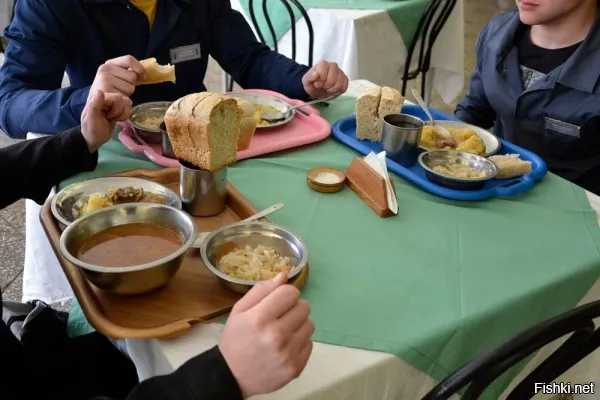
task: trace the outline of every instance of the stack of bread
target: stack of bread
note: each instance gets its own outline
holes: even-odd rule
[[[356,137],[360,140],[369,140],[375,142],[380,142],[382,137],[383,120],[385,116],[395,113],[399,113],[402,107],[404,100],[401,94],[398,90],[388,87],[378,87],[366,91],[358,97],[356,104],[356,114],[357,126]]]
[[[256,126],[254,118],[254,109],[250,103],[220,94],[205,92],[188,95],[179,99],[172,104],[167,111],[164,118],[168,133],[175,155],[179,158],[203,170],[214,171],[235,163],[238,148],[243,149],[249,145]]]

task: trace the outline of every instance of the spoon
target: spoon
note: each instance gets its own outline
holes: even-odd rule
[[[253,215],[243,220],[239,221],[239,223],[244,222],[248,222],[257,220],[266,216],[282,208],[285,205],[282,203],[278,203]],[[201,232],[197,235],[196,239],[192,245],[192,247],[197,248],[201,248],[202,243],[204,240],[211,232]]]
[[[287,108],[284,112],[270,112],[261,114],[261,119],[271,123],[278,122],[284,120],[288,117],[292,110],[294,110],[306,106],[321,102],[328,101],[332,100],[338,97],[340,95],[335,95],[328,97],[319,99],[315,99],[298,105]]]
[[[416,89],[412,89],[413,96],[414,96],[418,103],[422,108],[427,115],[430,121],[430,125],[434,127],[438,132],[447,137],[452,137],[449,131],[443,126],[438,124],[436,125],[433,117],[429,109],[422,98],[419,94]]]

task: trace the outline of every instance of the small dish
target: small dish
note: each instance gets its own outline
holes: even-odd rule
[[[469,153],[450,150],[440,150],[421,153],[418,158],[418,162],[425,171],[425,175],[429,181],[438,185],[458,190],[473,190],[482,188],[486,183],[492,179],[499,173],[499,169],[494,163],[483,157]],[[439,166],[446,167],[451,165],[460,165],[468,167],[484,173],[484,176],[479,178],[460,178],[451,176],[435,171],[434,168]]]
[[[164,115],[172,103],[170,102],[150,102],[139,104],[133,108],[128,122],[139,136],[148,143],[158,144],[162,143],[162,138],[160,126],[163,121]]]
[[[343,189],[345,185],[346,177],[343,171],[330,167],[322,166],[311,169],[307,174],[307,185],[313,190],[323,193],[334,193]]]
[[[254,105],[259,105],[271,107],[283,113],[284,112],[292,107],[292,105],[281,99],[276,97],[265,94],[240,91],[241,92],[230,92],[228,95],[242,99]],[[286,118],[278,122],[263,125],[257,124],[256,130],[273,128],[287,124],[295,117],[296,109],[292,109],[286,117]]]

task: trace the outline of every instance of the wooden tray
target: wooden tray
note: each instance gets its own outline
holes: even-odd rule
[[[178,273],[165,287],[146,294],[135,296],[120,296],[107,293],[97,288],[87,281],[78,268],[61,256],[59,246],[61,230],[51,211],[50,202],[46,202],[40,214],[41,222],[57,257],[89,323],[99,332],[111,338],[163,338],[177,335],[184,332],[196,323],[210,320],[229,312],[241,295],[226,289],[216,277],[204,266],[198,248],[189,250]],[[228,205],[226,210],[217,216],[202,218],[195,218],[200,232],[210,231],[227,224],[234,223],[255,214],[257,210],[236,188],[228,183]],[[158,171],[146,170],[134,170],[115,175],[148,179],[164,184],[177,193],[179,192],[179,169],[171,168]],[[308,276],[308,266],[291,283],[300,288],[304,285]]]

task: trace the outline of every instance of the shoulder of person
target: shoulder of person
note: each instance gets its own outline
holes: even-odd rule
[[[492,19],[488,23],[482,30],[479,37],[478,42],[479,45],[484,45],[492,39],[498,35],[502,35],[505,31],[504,29],[507,25],[512,24],[514,20],[519,19],[519,14],[517,9],[500,14]]]

